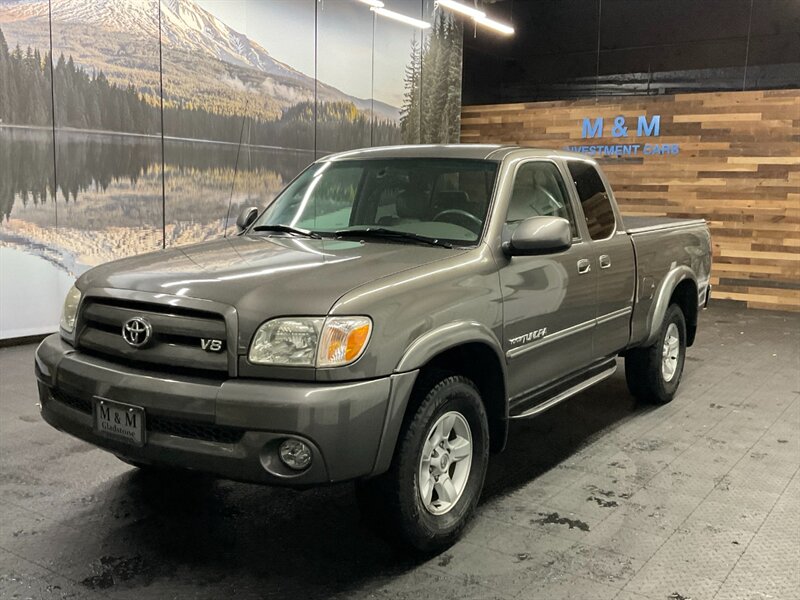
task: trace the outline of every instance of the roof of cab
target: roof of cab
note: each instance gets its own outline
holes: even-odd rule
[[[586,155],[549,149],[535,148],[529,148],[513,145],[473,144],[442,144],[440,145],[405,145],[376,147],[352,150],[331,155],[321,158],[321,162],[348,160],[407,158],[444,158],[489,160],[500,161],[511,155],[523,155],[527,157],[554,157],[587,159]]]

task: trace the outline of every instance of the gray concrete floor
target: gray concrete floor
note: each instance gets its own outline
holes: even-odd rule
[[[508,452],[492,459],[486,489],[472,528],[460,543],[434,559],[419,562],[394,550],[360,524],[351,484],[301,492],[192,477],[157,478],[140,473],[106,453],[49,428],[37,413],[31,346],[0,349],[0,598],[434,598],[438,600],[478,598],[607,599],[799,599],[800,591],[800,324],[797,316],[715,306],[704,314],[697,344],[689,352],[680,394],[669,406],[637,406],[626,390],[622,373],[532,421],[513,424]]]

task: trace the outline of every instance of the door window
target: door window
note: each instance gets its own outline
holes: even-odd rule
[[[594,240],[606,239],[614,232],[616,220],[611,202],[606,189],[597,171],[591,164],[580,161],[568,161],[568,167],[576,187],[590,236]]]
[[[539,216],[554,216],[566,219],[570,222],[573,237],[577,237],[577,231],[570,207],[568,195],[562,177],[554,164],[549,162],[529,162],[521,165],[517,171],[507,214],[506,223],[513,230],[522,221],[530,217]]]

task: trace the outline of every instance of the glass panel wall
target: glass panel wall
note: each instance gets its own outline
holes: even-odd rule
[[[460,31],[435,24],[433,0],[384,0],[387,9],[433,23],[429,32],[377,15],[358,0],[117,0],[101,3],[90,0],[58,0],[30,0],[22,3],[0,0],[0,261],[2,290],[28,289],[45,304],[18,306],[1,297],[0,339],[54,330],[66,287],[88,268],[120,257],[232,234],[234,221],[242,205],[266,206],[283,186],[318,156],[358,147],[427,141],[452,141],[458,126],[454,102],[460,99]],[[31,315],[31,323],[15,322],[21,312]]]

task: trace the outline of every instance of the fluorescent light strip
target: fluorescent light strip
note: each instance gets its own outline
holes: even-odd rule
[[[503,34],[508,35],[514,34],[515,31],[513,27],[489,18],[483,17],[485,18],[476,18],[475,21],[479,24],[498,32]]]
[[[361,2],[372,7],[378,8],[382,8],[385,6],[383,1],[377,0],[358,0]]]
[[[463,4],[454,0],[437,0],[436,4],[449,9],[469,16],[477,20],[477,19],[486,18],[486,14],[484,12],[472,7]]]
[[[380,15],[421,29],[427,29],[431,27],[430,23],[407,16],[381,7],[372,7],[371,10]]]
[[[484,12],[477,9],[453,0],[436,0],[435,6],[449,9],[471,17],[476,23],[503,34],[510,35],[514,33],[514,28],[506,24],[488,18]]]

